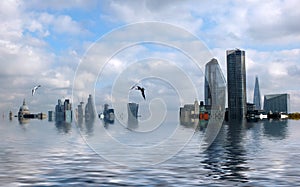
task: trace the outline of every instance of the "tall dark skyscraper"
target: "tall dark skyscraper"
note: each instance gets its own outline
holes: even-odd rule
[[[247,102],[246,93],[246,77],[245,56],[245,51],[239,50],[240,49],[236,49],[234,50],[228,50],[226,51],[227,55],[227,78],[228,88],[228,114],[229,120],[237,120],[242,119],[246,116],[247,110],[247,105],[246,100]]]
[[[253,102],[254,106],[255,104],[255,109],[257,110],[261,110],[261,98],[259,85],[258,78],[256,75],[255,84],[254,93]]]
[[[208,62],[205,67],[205,87],[204,91],[205,101],[205,105],[210,106],[214,105],[213,106],[217,108],[221,105],[223,104],[224,106],[225,101],[226,83],[225,79],[218,62],[217,60],[213,58],[213,59]]]

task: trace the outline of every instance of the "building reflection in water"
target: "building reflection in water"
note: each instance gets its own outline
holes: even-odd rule
[[[130,130],[134,130],[138,128],[138,119],[136,118],[130,118],[129,116],[127,123],[127,128]]]
[[[128,103],[127,106],[127,116],[128,114],[127,119],[128,119],[127,122],[127,127],[129,130],[133,130],[138,128],[138,116],[139,104],[137,103]]]
[[[112,120],[104,118],[102,121],[103,124],[106,129],[110,126],[108,125],[113,125],[114,124],[114,120]]]
[[[223,124],[218,136],[214,143],[204,152],[205,156],[205,160],[203,162],[205,169],[211,170],[208,173],[209,178],[210,177],[235,181],[244,182],[248,182],[247,176],[243,173],[251,169],[247,165],[246,151],[243,142],[243,137],[245,133],[246,127],[246,121],[241,121],[239,122],[231,122],[227,124]]]
[[[288,121],[286,120],[281,121],[279,120],[267,120],[256,123],[251,123],[244,121],[238,121],[224,122],[222,127],[217,137],[211,146],[203,152],[205,158],[202,164],[205,169],[209,170],[207,174],[209,178],[210,177],[220,179],[242,182],[247,182],[248,180],[246,173],[251,170],[248,161],[250,159],[249,154],[246,147],[250,146],[255,147],[258,152],[261,146],[262,142],[260,142],[261,138],[260,136],[267,136],[267,137],[283,139],[286,138]],[[250,141],[252,145],[248,145]],[[246,145],[246,141],[248,144]]]
[[[57,121],[56,120],[55,125],[59,133],[66,134],[70,133],[72,125],[71,124],[71,123],[63,121]]]
[[[86,118],[85,121],[86,134],[90,136],[93,135],[94,128],[94,124],[96,120],[95,121],[95,117],[91,118]]]
[[[264,130],[263,131],[265,136],[271,138],[282,139],[286,138],[287,132],[287,130],[288,120],[265,120],[263,123]]]

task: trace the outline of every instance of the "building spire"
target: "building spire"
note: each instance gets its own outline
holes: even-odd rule
[[[254,93],[253,102],[255,106],[256,111],[257,110],[261,110],[261,98],[259,84],[258,80],[258,76],[256,76],[255,83]]]

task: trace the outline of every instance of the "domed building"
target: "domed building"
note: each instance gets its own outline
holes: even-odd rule
[[[19,119],[23,118],[24,114],[30,114],[29,109],[26,104],[25,102],[25,98],[23,101],[23,104],[20,108],[18,113],[18,117]]]

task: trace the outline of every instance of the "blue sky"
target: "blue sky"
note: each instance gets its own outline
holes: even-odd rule
[[[139,22],[150,21],[169,23],[186,30],[198,37],[219,61],[222,70],[226,78],[226,68],[225,53],[226,49],[239,48],[246,51],[247,84],[247,100],[252,103],[255,75],[259,77],[261,89],[261,95],[277,93],[289,93],[291,97],[291,112],[300,111],[300,59],[300,27],[298,23],[300,19],[299,4],[298,0],[274,0],[260,1],[256,0],[236,1],[205,1],[154,1],[147,0],[135,1],[98,1],[90,0],[60,1],[56,0],[46,1],[28,0],[30,1],[9,0],[0,2],[0,16],[1,20],[0,37],[0,61],[1,65],[0,74],[0,111],[6,113],[10,110],[16,113],[24,97],[32,111],[41,111],[53,110],[57,99],[71,97],[75,72],[80,61],[84,56],[91,45],[102,36],[109,33],[113,30],[126,25]],[[122,70],[126,64],[124,59],[133,61],[137,59],[136,54],[151,54],[142,46],[137,46],[131,56],[125,54],[115,58],[111,63],[115,70]],[[43,85],[34,97],[31,96],[31,87],[37,84]],[[172,54],[163,54],[178,64],[176,53]],[[80,94],[85,101],[89,95]],[[191,77],[197,79],[196,75],[191,71]],[[155,51],[155,55],[159,56],[159,51]],[[191,104],[195,98],[191,98]]]

